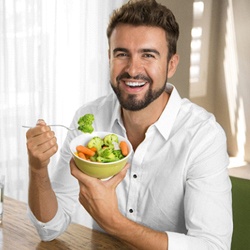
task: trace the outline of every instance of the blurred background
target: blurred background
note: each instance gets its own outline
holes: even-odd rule
[[[42,118],[49,124],[54,123],[69,125],[77,108],[83,104],[111,91],[109,84],[108,45],[106,37],[106,29],[111,11],[128,1],[122,0],[17,0],[0,0],[0,174],[4,174],[6,180],[5,195],[27,202],[28,175],[28,168],[25,131],[22,125],[35,125],[37,119]],[[176,86],[182,97],[188,98],[214,114],[226,133],[228,141],[228,153],[232,159],[229,167],[247,165],[250,161],[250,100],[248,96],[250,92],[250,30],[250,0],[185,0],[162,0],[158,1],[170,8],[175,15],[180,26],[180,37],[177,50],[180,55],[180,64],[174,77],[168,80]],[[66,135],[66,130],[57,127],[55,131],[60,147]],[[50,169],[52,171],[59,154],[51,158]]]

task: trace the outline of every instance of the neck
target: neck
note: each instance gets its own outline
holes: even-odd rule
[[[137,111],[131,111],[122,109],[122,114],[125,128],[126,128],[128,138],[130,141],[134,149],[135,150],[140,143],[144,140],[145,136],[145,134],[149,126],[156,122],[159,118],[165,107],[167,103],[169,98],[169,94],[165,92],[163,92],[163,94],[153,102],[145,108],[141,110]]]

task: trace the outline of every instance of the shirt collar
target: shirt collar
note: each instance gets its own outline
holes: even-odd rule
[[[125,131],[121,114],[121,107],[119,102],[115,94],[116,93],[112,93],[113,102],[114,104],[112,108],[113,108],[113,113],[110,121],[111,123],[111,127],[114,128],[117,123],[119,124],[121,128]]]
[[[166,89],[165,91],[170,94],[169,100],[160,117],[154,125],[155,125],[158,130],[166,140],[167,140],[172,129],[179,111],[181,106],[181,98],[178,92],[174,86],[173,84],[167,83],[166,85]]]
[[[176,118],[181,106],[181,98],[178,92],[174,86],[174,85],[168,83],[167,82],[165,91],[170,94],[169,100],[160,117],[154,125],[166,140],[167,140],[171,131]],[[121,115],[121,107],[117,98],[115,94],[114,93],[110,96],[112,96],[114,105],[113,106],[113,114],[110,121],[111,123],[111,127],[114,128],[115,124],[119,124],[124,131],[125,133],[125,127],[124,129],[123,121]]]

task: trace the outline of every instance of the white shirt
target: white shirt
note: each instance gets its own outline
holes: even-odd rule
[[[124,180],[117,186],[117,194],[120,211],[129,219],[156,230],[167,232],[169,239],[169,250],[177,250],[230,249],[232,229],[231,184],[227,173],[228,158],[224,131],[215,120],[213,115],[186,99],[181,99],[176,89],[168,83],[166,89],[171,95],[167,105],[158,121],[149,127],[144,140],[138,147],[131,157],[131,165]],[[52,185],[58,199],[59,207],[57,214],[49,223],[38,222],[29,210],[29,214],[42,240],[51,240],[61,234],[72,220],[98,230],[102,231],[78,202],[79,187],[76,179],[70,174],[69,161],[71,157],[69,150],[69,142],[81,132],[69,132],[61,150],[61,155],[54,174],[51,178]],[[120,134],[126,137],[126,131],[122,122],[119,103],[113,93],[108,96],[99,98],[98,100],[83,106],[76,112],[71,127],[77,126],[78,118],[87,113],[91,113],[95,115],[94,127],[96,131],[108,131]]]

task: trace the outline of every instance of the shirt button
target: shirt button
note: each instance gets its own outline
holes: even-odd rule
[[[137,175],[135,174],[134,173],[133,178],[137,178]]]
[[[129,212],[132,213],[133,213],[133,209],[129,209]]]

